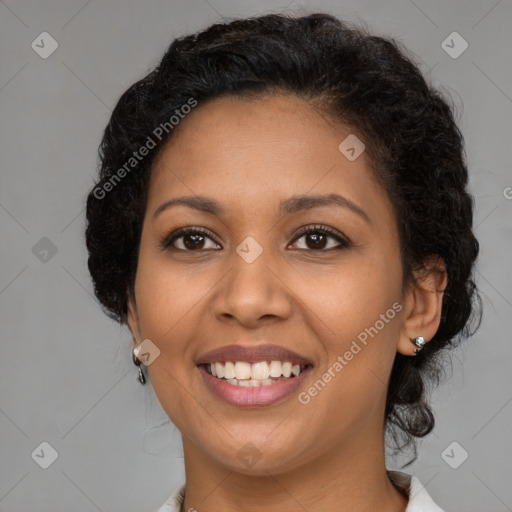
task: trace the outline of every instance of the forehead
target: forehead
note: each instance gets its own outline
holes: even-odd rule
[[[358,204],[380,203],[385,209],[387,198],[369,170],[369,160],[364,151],[352,162],[338,147],[348,137],[355,137],[350,128],[333,120],[312,107],[307,101],[294,96],[278,95],[258,99],[228,97],[215,99],[197,107],[181,122],[178,130],[163,149],[155,163],[151,181],[148,207],[157,207],[159,203],[178,195],[214,195],[221,203],[236,205],[239,209],[246,205],[254,210],[270,206],[272,202],[295,194],[339,192]]]

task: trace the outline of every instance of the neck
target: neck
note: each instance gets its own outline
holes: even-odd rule
[[[270,469],[261,476],[243,474],[229,468],[210,457],[187,439],[183,437],[186,483],[185,501],[182,510],[207,510],[211,512],[273,512],[290,512],[302,509],[310,512],[329,511],[349,511],[368,512],[376,510],[383,512],[405,512],[408,500],[393,485],[387,476],[384,455],[384,446],[382,438],[374,438],[374,442],[369,442],[365,432],[359,432],[357,439],[353,439],[289,470],[276,472]]]

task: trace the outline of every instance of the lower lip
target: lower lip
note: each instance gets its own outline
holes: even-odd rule
[[[219,379],[208,373],[204,365],[199,365],[198,368],[202,376],[207,387],[217,396],[229,404],[240,407],[258,407],[271,405],[285,399],[289,396],[294,393],[308,375],[312,368],[309,366],[296,377],[281,380],[267,386],[245,387],[229,384],[223,379]]]

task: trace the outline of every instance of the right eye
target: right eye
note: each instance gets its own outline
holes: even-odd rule
[[[219,248],[220,246],[215,242],[213,234],[210,231],[203,228],[181,228],[166,236],[165,236],[160,245],[163,250],[180,250],[188,252],[194,252],[198,250],[210,250]],[[208,240],[213,243],[214,247],[204,247]]]

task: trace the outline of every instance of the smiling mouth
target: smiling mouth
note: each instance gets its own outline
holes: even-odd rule
[[[313,366],[309,364],[305,365],[293,364],[288,361],[277,361],[262,361],[254,363],[250,363],[243,361],[229,362],[231,361],[209,363],[201,364],[210,375],[233,386],[246,387],[250,387],[271,386],[276,383],[293,379],[298,376],[308,368]]]

